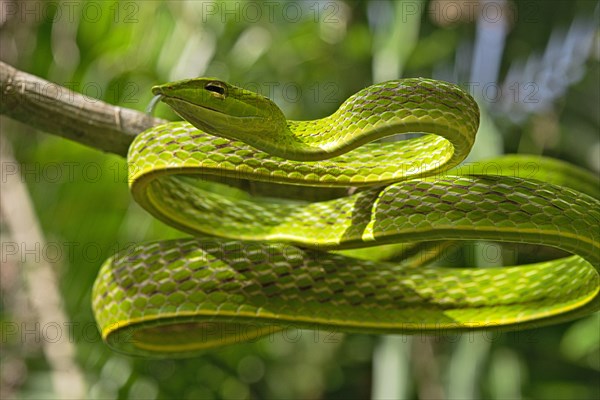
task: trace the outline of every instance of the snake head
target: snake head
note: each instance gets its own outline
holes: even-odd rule
[[[260,145],[269,134],[287,128],[286,118],[278,107],[269,99],[261,95],[213,78],[195,78],[156,86],[152,88],[153,94],[161,96],[161,100],[167,104],[178,114],[197,128],[208,133],[234,140],[241,140],[260,149]]]

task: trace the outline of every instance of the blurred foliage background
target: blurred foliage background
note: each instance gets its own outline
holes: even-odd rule
[[[599,7],[597,1],[308,1],[304,2],[132,1],[19,2],[0,0],[0,59],[24,71],[118,106],[143,110],[151,99],[151,85],[194,76],[216,76],[273,98],[290,119],[310,119],[328,115],[348,96],[373,82],[421,75],[456,82],[474,94],[482,110],[482,124],[471,160],[515,152],[550,155],[600,173],[600,64]],[[151,360],[131,358],[111,352],[100,340],[91,312],[90,291],[102,260],[136,242],[184,236],[154,220],[129,199],[125,160],[40,132],[4,118],[1,123],[3,151],[15,160],[30,197],[44,240],[32,249],[15,240],[15,216],[2,213],[1,307],[2,339],[0,398],[61,398],[73,393],[85,398],[162,399],[322,398],[515,399],[600,399],[599,315],[557,326],[512,333],[484,333],[430,337],[348,335],[294,330],[256,342],[218,349],[191,360]],[[57,278],[63,320],[41,323],[33,292],[36,268],[48,268]],[[482,259],[476,243],[463,248],[461,257],[473,256],[477,265],[502,262]],[[165,107],[157,108],[159,117],[177,118]],[[3,162],[3,191],[8,166]]]

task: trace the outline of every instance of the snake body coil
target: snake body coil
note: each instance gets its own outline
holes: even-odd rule
[[[479,123],[478,107],[471,97],[453,84],[423,79],[391,81],[369,87],[348,98],[333,115],[314,121],[288,121],[269,99],[214,79],[195,79],[158,86],[153,91],[189,122],[175,122],[156,127],[137,136],[128,154],[130,185],[134,199],[155,217],[195,237],[140,245],[105,261],[93,290],[93,308],[104,339],[116,350],[138,354],[189,355],[210,347],[249,340],[289,327],[373,333],[405,333],[475,329],[509,329],[547,325],[583,316],[600,309],[600,203],[596,176],[553,159],[513,156],[493,160],[495,175],[486,175],[482,165],[465,173],[459,166],[471,149]],[[573,254],[565,258],[508,268],[444,268],[421,265],[443,252],[443,242],[451,240],[477,240],[537,244],[559,248]],[[355,194],[310,203],[297,198],[330,187],[356,187]],[[268,191],[254,196],[221,183],[242,183],[248,180],[264,183],[252,187]],[[404,133],[424,133],[419,137],[393,142],[373,143],[377,138]],[[296,200],[272,199],[272,183],[279,184]],[[398,255],[405,248],[411,248],[396,262],[383,261],[388,252]],[[534,168],[530,178],[519,177],[526,168]],[[435,242],[429,253],[414,250]]]

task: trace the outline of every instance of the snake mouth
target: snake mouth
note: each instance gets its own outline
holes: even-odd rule
[[[194,125],[197,126],[196,123],[202,125],[206,125],[209,120],[216,118],[226,118],[230,121],[235,120],[239,120],[245,123],[257,119],[257,116],[251,115],[247,116],[231,115],[221,110],[205,105],[201,105],[179,97],[161,94],[161,100],[170,106],[175,111]],[[202,121],[194,114],[199,112],[204,112],[203,121]],[[190,108],[194,108],[191,111]]]
[[[188,100],[175,96],[169,96],[159,92],[161,97],[161,101],[165,102],[171,106],[168,101],[170,100],[176,102],[180,103],[184,103],[185,105],[194,107],[213,112],[223,116],[224,112],[208,106],[204,105],[200,105],[196,103],[191,102]],[[174,107],[176,111],[178,110]]]
[[[240,139],[232,135],[226,130],[223,129],[223,121],[227,120],[230,122],[235,119],[241,120],[237,124],[248,124],[248,120],[254,117],[245,117],[231,116],[221,111],[202,105],[197,104],[175,96],[163,96],[161,100],[167,104],[179,115],[199,130],[221,137],[231,140],[238,140]]]
[[[164,102],[175,109],[175,111],[180,111],[176,108],[177,103],[181,103],[188,107],[192,107],[210,111],[221,115],[225,113],[220,110],[204,105],[199,104],[190,101],[184,98],[170,94],[168,89],[173,89],[168,87],[166,91],[164,87],[156,86],[152,88],[152,93],[156,96],[160,96],[160,101]],[[174,102],[176,104],[172,104],[168,101]]]

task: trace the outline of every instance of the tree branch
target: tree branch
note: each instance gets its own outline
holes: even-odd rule
[[[0,113],[37,129],[72,140],[103,151],[126,156],[130,144],[136,135],[149,128],[167,121],[133,110],[115,106],[87,97],[56,84],[18,70],[11,66],[0,61]]]

